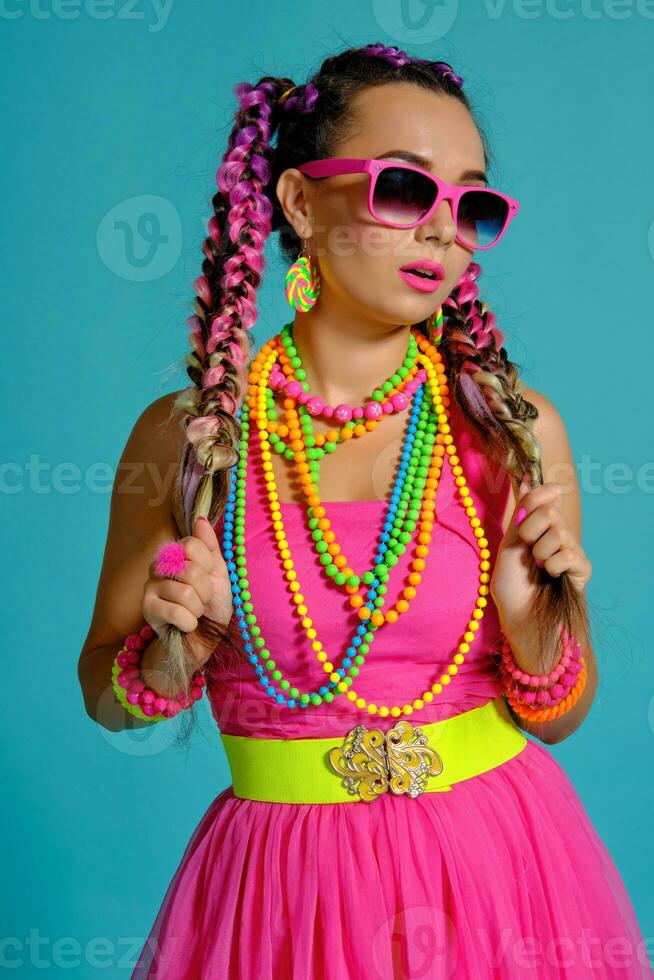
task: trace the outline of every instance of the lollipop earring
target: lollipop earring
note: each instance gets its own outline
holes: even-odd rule
[[[306,246],[306,241],[302,238],[303,246],[297,260],[289,268],[285,277],[285,289],[288,302],[295,309],[301,312],[307,312],[316,303],[320,289],[320,278],[317,268],[312,262]],[[301,254],[306,251],[306,255]]]

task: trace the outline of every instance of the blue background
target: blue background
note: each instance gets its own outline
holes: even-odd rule
[[[147,2],[105,4],[4,1],[0,15],[2,58],[7,80],[2,97],[8,171],[1,190],[4,282],[3,381],[4,635],[3,764],[5,831],[2,836],[4,965],[23,962],[22,975],[94,976],[91,944],[103,941],[103,977],[127,976],[192,831],[210,803],[230,781],[220,741],[203,700],[190,755],[173,747],[163,724],[129,734],[107,732],[86,718],[77,679],[77,659],[89,625],[106,534],[112,475],[130,429],[142,409],[160,394],[186,386],[187,325],[218,168],[236,109],[233,84],[273,73],[304,81],[330,53],[377,39],[455,66],[488,132],[498,164],[490,179],[522,202],[522,212],[499,249],[483,257],[482,293],[498,316],[511,358],[522,366],[525,382],[548,395],[565,419],[583,489],[583,545],[594,566],[589,590],[601,684],[590,714],[575,736],[550,750],[567,771],[624,878],[645,937],[654,937],[654,898],[651,891],[653,805],[654,671],[651,647],[652,525],[651,298],[654,251],[651,106],[654,9],[645,3],[483,3],[361,2],[334,0],[326,7],[291,3],[173,4],[160,14]],[[258,301],[257,344],[290,319],[273,237]]]

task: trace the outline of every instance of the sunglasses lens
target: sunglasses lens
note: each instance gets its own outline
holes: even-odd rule
[[[436,187],[434,183],[422,175],[409,169],[388,167],[380,173],[377,180],[373,197],[373,205],[379,219],[403,225],[410,225],[420,220],[428,211],[435,201]]]
[[[463,195],[459,202],[457,219],[458,229],[458,234],[463,241],[472,247],[482,247],[491,245],[497,240],[505,227],[509,212],[508,205],[504,199],[495,193],[482,191],[470,190]]]
[[[391,222],[398,225],[416,225],[428,212],[434,203],[437,186],[427,177],[410,169],[387,167],[378,175],[373,198],[373,206],[379,220]],[[471,189],[461,197],[458,209],[458,234],[461,240],[473,248],[492,245],[499,237],[505,227],[509,214],[508,204],[502,197],[490,191]]]

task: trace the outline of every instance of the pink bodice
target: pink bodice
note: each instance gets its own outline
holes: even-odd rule
[[[436,497],[436,519],[422,580],[408,612],[377,630],[359,677],[354,678],[353,689],[369,702],[391,706],[412,703],[440,677],[454,657],[475,605],[479,576],[479,549],[446,459]],[[259,463],[258,435],[251,427],[247,475],[245,538],[250,590],[256,616],[268,649],[287,680],[303,692],[317,691],[327,679],[294,609],[271,529],[264,481]],[[277,738],[330,737],[346,734],[356,723],[390,728],[398,719],[363,712],[343,695],[337,695],[332,703],[293,709],[278,704],[265,692],[251,663],[231,657],[211,674],[208,690],[213,714],[219,729],[227,734]],[[285,530],[298,578],[310,616],[331,662],[338,666],[360,623],[345,596],[325,575],[309,542],[306,509],[298,503],[281,503]],[[489,651],[498,651],[500,633],[496,607],[489,596],[479,630],[463,665],[442,692],[409,718],[414,724],[435,721],[481,705],[502,692]],[[510,477],[504,469],[488,461],[479,438],[454,402],[450,409],[450,425],[466,479],[490,547],[492,564],[503,533],[501,523],[510,496]],[[359,576],[372,565],[387,508],[385,500],[326,502],[327,513],[343,550]],[[414,550],[413,541],[391,571],[384,609],[394,606],[405,586]],[[215,528],[222,544],[223,519]]]

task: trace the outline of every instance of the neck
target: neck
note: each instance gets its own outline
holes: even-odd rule
[[[356,319],[349,314],[334,316],[311,310],[304,313],[297,313],[293,324],[293,339],[306,374],[306,380],[312,395],[335,407],[339,404],[360,405],[369,397],[372,391],[398,370],[406,355],[409,340],[410,326]]]

